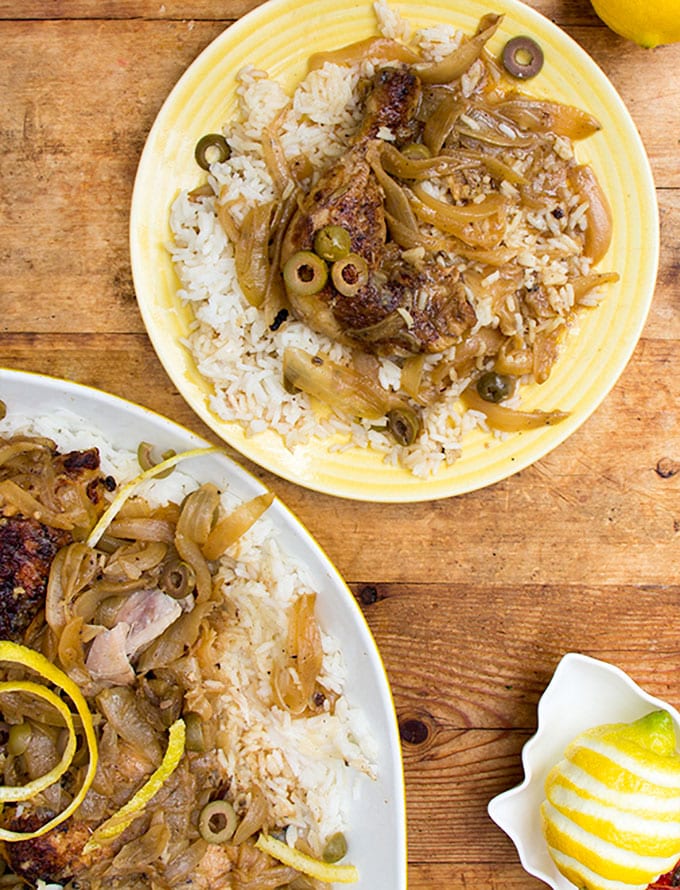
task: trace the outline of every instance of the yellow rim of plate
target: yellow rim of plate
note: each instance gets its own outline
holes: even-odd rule
[[[333,440],[314,440],[291,453],[272,430],[249,438],[237,423],[223,421],[210,407],[213,386],[201,376],[182,342],[193,316],[175,295],[178,284],[166,245],[170,241],[169,208],[180,189],[194,187],[202,178],[193,158],[194,145],[203,133],[216,130],[235,113],[235,74],[247,63],[266,70],[290,90],[304,74],[310,52],[335,48],[376,32],[371,4],[345,0],[268,0],[223,32],[189,66],[164,103],[151,130],[139,164],[131,208],[130,241],[133,277],[139,306],[148,334],[166,371],[192,409],[220,437],[252,461],[286,479],[324,493],[361,500],[387,502],[432,500],[468,492],[500,481],[543,457],[576,430],[602,402],[624,369],[639,339],[652,299],[658,266],[659,234],[656,194],[650,166],[637,129],[617,92],[596,64],[575,41],[542,15],[514,0],[500,0],[491,5],[474,0],[454,5],[448,0],[395,2],[390,5],[415,27],[449,24],[472,32],[481,16],[491,10],[505,15],[502,25],[489,48],[498,52],[509,37],[526,32],[539,41],[546,57],[543,71],[522,89],[587,109],[603,123],[602,131],[577,146],[577,159],[593,166],[610,201],[615,223],[611,249],[598,268],[619,272],[620,282],[609,286],[602,305],[582,317],[579,333],[572,337],[547,383],[523,389],[522,406],[568,410],[571,417],[556,426],[499,439],[478,430],[464,436],[461,458],[425,479],[384,463],[382,455],[368,449],[328,450]]]

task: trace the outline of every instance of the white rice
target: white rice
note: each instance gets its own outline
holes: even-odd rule
[[[326,839],[337,831],[348,831],[352,805],[363,783],[376,777],[376,750],[366,715],[353,705],[346,691],[346,668],[342,652],[333,636],[320,627],[324,660],[318,682],[331,693],[339,695],[332,714],[326,701],[324,713],[310,718],[296,718],[272,705],[271,673],[286,644],[289,608],[301,594],[314,592],[306,568],[288,555],[276,529],[266,514],[223,556],[218,573],[230,622],[220,622],[220,635],[213,647],[219,667],[219,680],[201,684],[187,693],[190,705],[204,714],[206,707],[219,727],[218,739],[224,773],[236,798],[246,803],[248,789],[256,783],[267,797],[275,822],[305,837],[315,851],[320,852]],[[33,418],[19,417],[12,410],[0,424],[0,436],[21,433],[51,437],[62,452],[96,446],[100,452],[102,473],[113,475],[120,486],[140,472],[136,454],[119,448],[76,414],[65,411]],[[188,460],[167,477],[146,482],[137,492],[153,505],[180,501],[198,485]],[[221,495],[227,511],[239,502],[228,490]]]
[[[233,247],[216,219],[215,204],[245,199],[230,208],[239,223],[249,205],[273,199],[275,192],[263,159],[261,133],[286,107],[281,142],[289,159],[305,153],[317,169],[342,153],[361,116],[354,89],[359,78],[372,74],[372,62],[350,71],[329,63],[307,75],[297,87],[291,100],[265,72],[247,68],[239,74],[239,117],[224,125],[224,134],[232,150],[231,159],[211,167],[209,181],[219,198],[192,199],[183,191],[172,205],[170,221],[174,239],[169,248],[180,280],[179,298],[192,305],[196,321],[186,341],[199,371],[215,390],[209,405],[222,420],[238,422],[249,436],[273,428],[290,450],[314,437],[333,437],[332,451],[350,447],[373,448],[390,464],[403,466],[417,476],[427,476],[460,457],[463,437],[470,428],[485,424],[479,412],[461,414],[457,398],[469,382],[466,378],[454,381],[439,403],[423,411],[423,433],[412,447],[396,446],[386,431],[332,415],[302,393],[289,394],[283,386],[281,359],[286,346],[295,346],[313,354],[323,351],[336,361],[350,362],[346,349],[291,318],[275,333],[267,328],[261,312],[247,304],[236,278]],[[573,309],[573,293],[566,280],[589,270],[589,262],[581,256],[581,248],[569,233],[584,227],[587,205],[579,204],[558,220],[548,211],[529,213],[517,207],[509,221],[505,244],[524,247],[518,263],[526,269],[525,285],[543,284],[554,310],[563,321]],[[427,58],[440,59],[460,43],[463,34],[449,27],[428,28],[415,32],[382,0],[374,4],[378,31],[385,36],[411,42]],[[399,389],[399,365],[384,358],[379,381],[387,389]],[[477,328],[498,326],[500,320],[490,312],[490,303],[476,300]],[[483,70],[480,61],[465,74],[463,89],[468,96],[474,89]],[[570,158],[572,150],[568,139],[555,138],[554,150],[557,157]],[[511,183],[503,182],[500,193],[510,196],[519,194]],[[515,313],[517,331],[523,330],[522,316]],[[521,174],[521,158],[515,166]]]

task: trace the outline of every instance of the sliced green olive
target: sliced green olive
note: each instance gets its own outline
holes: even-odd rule
[[[154,455],[154,446],[150,443],[143,441],[139,444],[137,451],[138,462],[143,470],[148,470],[159,463],[177,454],[174,450],[170,449],[166,451],[161,455],[161,459],[157,460]],[[171,467],[166,470],[156,475],[156,478],[165,478],[173,472],[174,467]]]
[[[502,59],[505,69],[514,77],[521,79],[528,79],[538,74],[543,67],[544,57],[542,49],[532,38],[525,36],[518,36],[508,41],[502,50]]]
[[[311,251],[298,251],[287,260],[283,267],[283,276],[286,287],[294,294],[302,296],[311,296],[322,290],[328,280],[328,268],[325,261]]]
[[[391,409],[387,415],[388,428],[393,437],[400,445],[407,446],[413,444],[417,439],[421,429],[421,422],[417,412],[406,406]]]
[[[4,419],[7,413],[7,407],[5,402],[1,400],[0,401],[0,420]]]
[[[204,170],[209,170],[212,163],[220,163],[230,158],[231,150],[224,136],[220,134],[211,133],[203,136],[196,145],[194,153],[197,164]]]
[[[201,753],[205,751],[205,742],[203,730],[203,722],[199,714],[192,711],[184,714],[183,718],[185,725],[186,738],[185,745],[187,750]]]
[[[351,253],[342,259],[336,261],[331,268],[331,275],[334,286],[343,296],[353,296],[368,283],[368,266],[364,258],[357,254]]]
[[[32,729],[31,724],[25,721],[19,724],[15,724],[10,727],[7,747],[8,753],[15,757],[22,755],[27,749],[31,741],[32,735]]]
[[[221,844],[231,839],[236,829],[238,820],[232,804],[225,800],[215,800],[203,807],[199,816],[199,832],[202,838],[209,843],[216,844]]]
[[[160,580],[160,587],[167,594],[175,599],[183,599],[194,591],[196,580],[194,569],[187,563],[181,560],[177,559],[168,563],[163,570]]]
[[[325,260],[332,262],[345,258],[350,253],[351,247],[351,239],[349,231],[342,226],[334,225],[327,225],[315,233],[314,242],[314,250],[316,254]]]
[[[335,863],[342,859],[347,853],[348,847],[346,838],[343,832],[336,832],[328,838],[322,852],[322,859],[328,863]]]
[[[510,397],[514,392],[515,382],[513,378],[509,376],[499,374],[493,371],[489,371],[481,375],[477,382],[476,388],[480,397],[486,401],[494,403],[498,403],[503,401]]]
[[[401,149],[401,154],[410,159],[414,160],[429,159],[432,155],[430,150],[424,143],[410,143]]]

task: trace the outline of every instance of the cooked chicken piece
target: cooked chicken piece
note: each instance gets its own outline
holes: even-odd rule
[[[279,863],[249,844],[234,846],[226,845],[210,845],[189,880],[184,886],[188,890],[210,890],[215,887],[228,887],[234,890],[247,890],[254,887],[270,890],[280,887],[286,886],[298,876],[298,872],[292,868]]]
[[[34,886],[40,878],[46,882],[65,883],[82,867],[85,860],[82,850],[92,831],[85,824],[69,820],[50,831],[45,835],[30,840],[5,843],[3,850],[3,855],[13,872]],[[8,825],[10,830],[19,831],[31,831],[36,829],[54,814],[35,812],[21,816],[15,816]],[[90,861],[95,854],[90,854],[86,859]]]
[[[72,541],[70,532],[50,527],[30,517],[25,517],[4,507],[5,516],[0,513],[0,638],[22,641],[25,632],[44,602],[51,563],[57,551]],[[97,472],[100,466],[99,451],[95,448],[52,455],[55,491],[62,486],[78,481],[87,484],[87,495],[92,504],[101,501],[103,488],[110,488],[110,480],[102,478]],[[31,474],[21,469],[15,472],[20,486],[30,485]],[[16,476],[11,462],[2,466],[2,478],[12,479]]]
[[[104,630],[96,636],[92,642],[86,661],[86,666],[95,681],[103,681],[116,685],[132,685],[135,680],[135,672],[127,656],[126,647],[129,625],[121,623],[109,630]]]
[[[455,343],[476,321],[475,312],[468,302],[456,268],[441,266],[434,256],[425,257],[417,266],[403,258],[401,249],[392,241],[388,241],[383,192],[371,165],[371,160],[379,151],[382,136],[393,138],[397,145],[413,139],[417,128],[415,118],[421,95],[420,81],[408,68],[387,68],[378,71],[365,101],[363,122],[353,144],[346,153],[326,170],[304,198],[290,223],[283,242],[281,259],[282,265],[298,251],[313,250],[315,233],[329,225],[341,226],[349,232],[352,252],[365,260],[369,272],[367,283],[349,296],[341,294],[329,279],[325,286],[313,296],[302,296],[289,287],[288,294],[293,313],[314,329],[348,345],[380,354],[407,354],[440,351]]]
[[[182,613],[182,608],[178,602],[159,589],[137,591],[127,597],[116,616],[116,624],[112,629],[103,631],[94,638],[85,664],[93,678],[119,685],[133,684],[136,675],[130,662],[142,649],[162,634]]]
[[[51,562],[59,549],[71,541],[70,533],[48,527],[33,519],[16,516],[8,517],[0,516],[0,638],[21,642],[27,628],[44,603]]]
[[[132,659],[151,642],[161,635],[182,613],[182,607],[178,601],[158,588],[136,591],[126,598],[116,617],[116,621],[127,624],[129,628],[126,643],[126,653]]]

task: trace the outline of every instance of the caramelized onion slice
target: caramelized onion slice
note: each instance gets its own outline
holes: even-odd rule
[[[94,577],[98,565],[96,556],[93,550],[81,542],[75,542],[60,549],[55,556],[51,564],[47,587],[45,605],[45,618],[51,630],[58,637],[70,617],[67,611],[76,596]]]
[[[393,39],[381,37],[369,37],[333,51],[318,52],[311,55],[308,62],[308,70],[312,71],[322,67],[327,62],[341,66],[351,66],[368,59],[382,61],[399,61],[410,65],[421,61],[420,56],[403,44]]]
[[[176,527],[175,534],[184,536],[202,546],[207,540],[214,523],[218,508],[220,496],[217,487],[211,483],[205,483],[188,495],[184,501]]]
[[[283,361],[284,382],[294,389],[299,389],[316,398],[335,410],[345,414],[370,420],[377,420],[385,416],[391,408],[403,404],[403,400],[385,390],[373,379],[356,371],[354,368],[338,364],[324,354],[312,355],[301,349],[289,346],[284,352]]]
[[[590,273],[571,280],[571,282],[574,292],[574,299],[577,304],[583,301],[584,297],[593,290],[606,284],[618,282],[620,276],[616,273],[612,272],[606,273]]]
[[[433,155],[438,155],[445,141],[453,129],[459,116],[464,110],[464,103],[457,94],[452,93],[445,96],[427,120],[423,132],[423,141]]]
[[[270,270],[268,256],[268,248],[271,230],[270,225],[274,202],[254,205],[248,212],[243,221],[235,247],[235,265],[238,282],[247,301],[253,306],[258,307],[264,300]]]
[[[381,150],[380,159],[384,171],[392,176],[407,180],[428,180],[435,176],[445,176],[465,167],[474,166],[469,161],[447,154],[440,154],[427,157],[418,157],[410,156],[389,143],[384,143]],[[414,146],[426,147],[417,142]]]
[[[573,186],[589,204],[586,213],[587,226],[585,236],[584,255],[590,258],[594,263],[598,263],[606,254],[611,243],[612,231],[612,213],[607,199],[590,165],[577,165],[569,171],[569,178]]]
[[[43,504],[30,493],[19,486],[11,479],[5,479],[0,484],[0,505],[5,504],[27,517],[31,517],[51,527],[71,531],[74,527],[74,517],[66,513],[53,510]]]
[[[480,56],[486,44],[497,30],[504,16],[493,14],[486,14],[480,21],[476,34],[439,62],[414,64],[413,69],[418,75],[423,83],[434,84],[448,83],[462,76]]]
[[[475,386],[468,386],[461,395],[461,400],[466,407],[485,413],[488,424],[494,429],[505,432],[520,432],[538,429],[545,426],[553,426],[567,418],[569,414],[560,410],[546,411],[537,410],[529,411],[515,410],[502,405],[485,401],[477,392]]]
[[[587,138],[601,129],[601,124],[595,117],[577,107],[547,100],[538,100],[516,92],[497,105],[496,109],[527,131],[541,133],[549,132],[575,140]]]
[[[274,694],[275,703],[295,716],[303,714],[309,706],[323,659],[323,653],[320,634],[314,611],[316,594],[302,594],[291,607],[286,648],[286,658],[275,666],[272,676],[272,690]]]
[[[209,560],[217,559],[234,543],[248,531],[273,502],[274,494],[270,492],[266,492],[241,504],[218,522],[211,531],[202,549],[204,557]]]
[[[239,845],[261,829],[267,817],[267,802],[264,794],[258,785],[254,785],[249,790],[250,802],[247,809],[236,830],[232,839],[234,844]]]
[[[454,236],[472,248],[492,249],[497,247],[503,239],[506,227],[506,203],[502,196],[493,194],[488,196],[481,203],[462,206],[449,204],[434,197],[417,184],[413,189],[413,193],[410,203],[415,216],[422,221],[434,226],[441,231]]]

